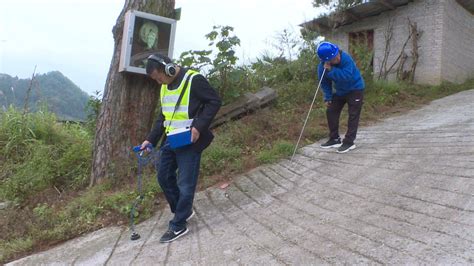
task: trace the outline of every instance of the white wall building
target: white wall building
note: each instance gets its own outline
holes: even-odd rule
[[[393,37],[390,43],[390,53],[388,57],[387,68],[391,65],[399,55],[409,33],[408,19],[417,23],[417,27],[422,33],[418,43],[419,58],[415,72],[414,81],[421,84],[438,84],[442,81],[460,83],[470,78],[474,78],[474,0],[373,0],[350,8],[346,11],[305,22],[301,26],[309,30],[315,31],[338,44],[344,50],[349,50],[350,40],[362,35],[367,37],[368,41],[374,53],[373,61],[374,77],[377,77],[385,54],[386,40],[385,34],[391,20],[393,27]],[[404,69],[410,68],[412,44],[410,40],[404,51],[408,56]],[[396,71],[396,67],[388,77],[394,79]]]

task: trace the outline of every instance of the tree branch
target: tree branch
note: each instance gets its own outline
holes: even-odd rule
[[[387,79],[387,63],[391,48],[391,42],[393,35],[393,19],[389,19],[387,29],[384,33],[385,41],[385,45],[384,56],[380,67],[378,79],[380,80],[383,75],[383,79]]]
[[[399,55],[395,61],[390,67],[387,71],[386,74],[388,74],[393,68],[401,58],[404,53],[404,51],[409,41],[412,37],[412,34],[414,34],[410,31],[409,35],[404,44]]]

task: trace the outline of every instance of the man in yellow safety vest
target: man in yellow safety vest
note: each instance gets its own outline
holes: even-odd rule
[[[160,54],[155,54],[148,57],[146,69],[147,75],[161,85],[160,99],[162,110],[152,130],[142,144],[142,150],[149,144],[156,146],[159,140],[163,137],[161,144],[159,165],[157,169],[157,178],[166,198],[174,217],[169,223],[169,228],[160,239],[161,244],[171,242],[188,233],[187,222],[194,214],[192,207],[199,173],[201,154],[203,150],[209,146],[214,137],[209,128],[212,121],[221,106],[221,100],[217,93],[211,86],[205,77],[193,70],[184,68],[174,64],[168,57]],[[183,137],[178,138],[177,144],[174,140],[181,132]],[[186,142],[187,135],[190,140]]]

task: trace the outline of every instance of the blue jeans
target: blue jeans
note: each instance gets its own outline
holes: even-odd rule
[[[200,168],[201,152],[196,152],[189,146],[177,149],[172,149],[167,142],[160,148],[160,157],[159,164],[157,168],[157,180],[162,189],[169,204],[172,213],[174,213],[174,217],[169,223],[169,229],[176,231],[180,231],[186,227],[186,219],[191,215],[193,202]]]

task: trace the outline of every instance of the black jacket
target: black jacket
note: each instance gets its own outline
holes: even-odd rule
[[[205,77],[199,74],[193,77],[191,84],[191,91],[188,111],[190,119],[194,119],[192,126],[196,128],[200,133],[200,136],[197,142],[192,145],[192,148],[199,153],[209,146],[214,137],[209,128],[212,121],[222,104],[221,100],[216,91],[211,86]],[[160,113],[155,123],[153,128],[147,137],[147,140],[156,146],[161,137],[165,135],[162,144],[166,141],[166,134],[163,134],[165,129],[163,125],[165,119],[162,113]],[[168,85],[168,89],[173,90],[178,88],[188,69],[181,68],[176,79],[172,83]]]

